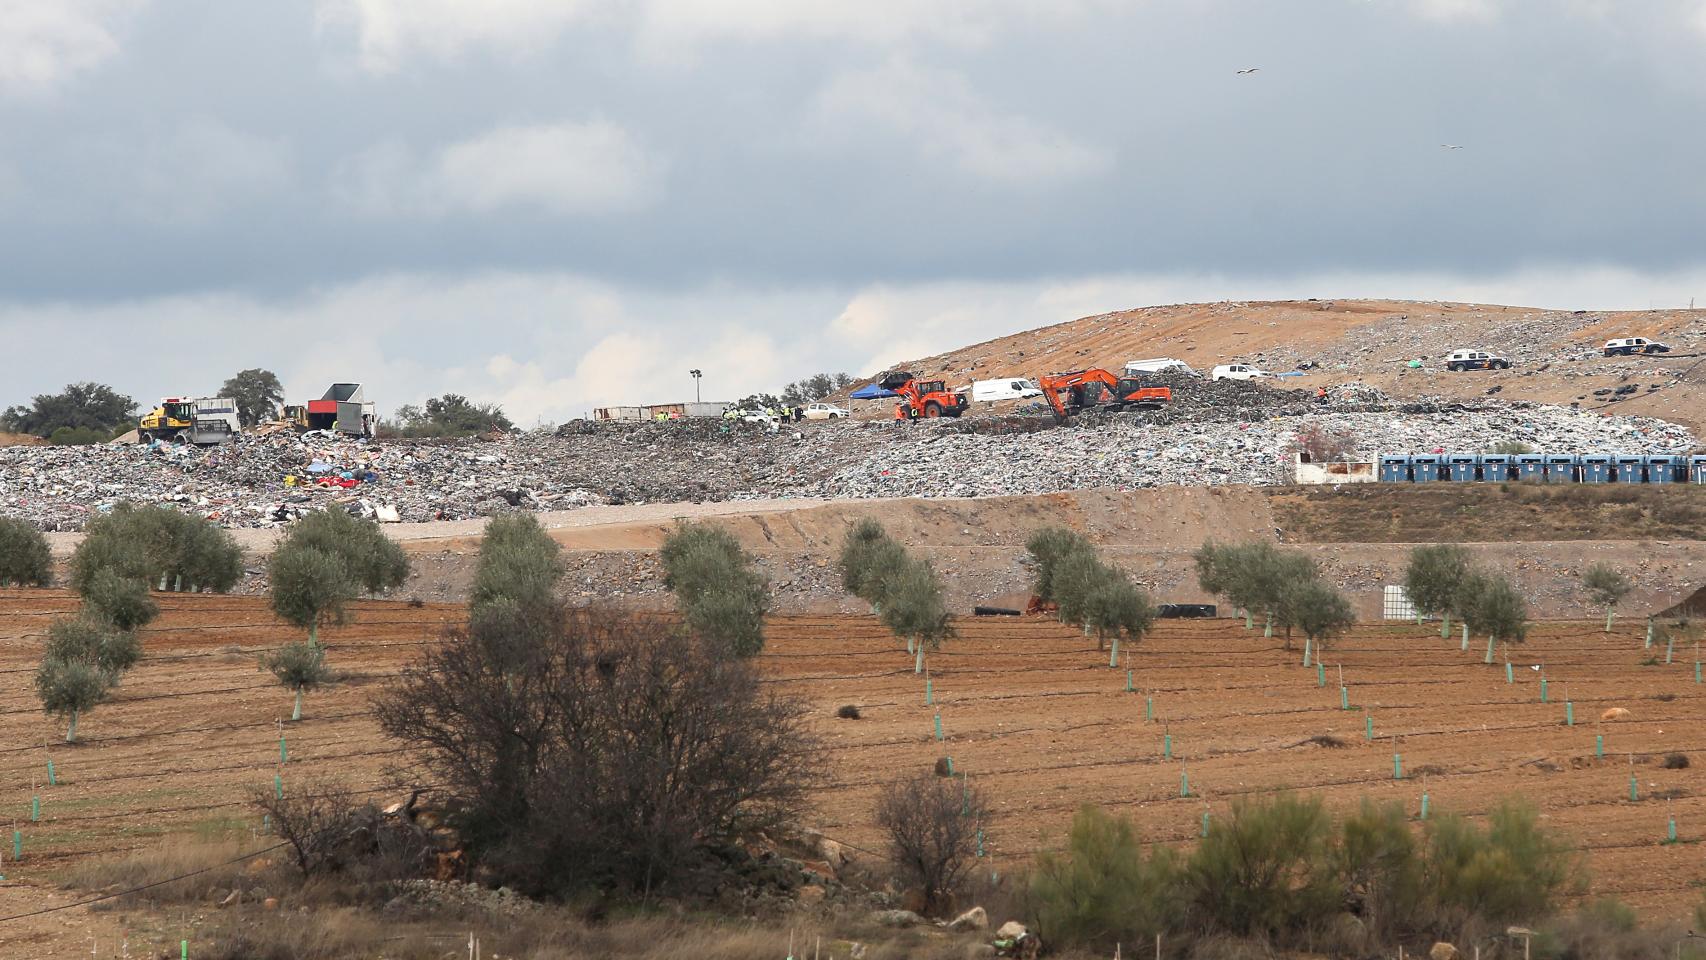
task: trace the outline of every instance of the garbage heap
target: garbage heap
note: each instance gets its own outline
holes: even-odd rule
[[[623,423],[572,422],[558,429],[454,441],[365,440],[323,434],[248,436],[206,449],[158,444],[76,447],[0,446],[0,514],[23,518],[46,530],[75,530],[121,501],[170,504],[229,526],[259,527],[288,522],[305,510],[336,507],[379,519],[416,522],[476,518],[509,511],[567,510],[590,504],[654,503],[786,497],[935,497],[1037,494],[1077,489],[1287,483],[1298,433],[1306,427],[1343,435],[1362,460],[1383,452],[1485,452],[1501,441],[1520,441],[1545,452],[1678,453],[1695,449],[1689,430],[1664,421],[1494,400],[1473,406],[1429,401],[1398,404],[1360,383],[1334,388],[1324,404],[1310,391],[1275,390],[1251,384],[1191,382],[1167,410],[1132,414],[1086,414],[1059,428],[1047,414],[980,421],[808,422],[779,429],[722,421]]]

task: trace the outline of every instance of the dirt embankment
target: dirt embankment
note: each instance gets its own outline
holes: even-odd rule
[[[1081,492],[1013,498],[833,502],[745,515],[725,512],[711,520],[731,531],[756,558],[770,580],[778,610],[793,612],[854,612],[861,608],[842,591],[834,561],[846,529],[860,518],[873,517],[936,565],[956,610],[987,603],[1022,604],[1031,576],[1023,560],[1025,539],[1040,527],[1060,523],[1083,533],[1164,601],[1209,601],[1196,586],[1191,554],[1206,540],[1273,539],[1312,554],[1328,576],[1350,592],[1362,617],[1379,617],[1383,586],[1401,581],[1411,543],[1465,541],[1489,565],[1508,572],[1522,585],[1537,616],[1587,615],[1578,578],[1582,568],[1600,559],[1625,569],[1637,586],[1623,609],[1642,614],[1668,608],[1706,583],[1706,487],[1630,491],[1486,486],[1418,488],[1369,485],[1319,489],[1243,487]],[[569,567],[564,590],[571,599],[653,607],[671,604],[655,554],[674,522],[663,517],[554,530]],[[452,540],[423,539],[409,543],[418,571],[409,589],[429,600],[456,600],[466,595],[479,540],[462,536]]]

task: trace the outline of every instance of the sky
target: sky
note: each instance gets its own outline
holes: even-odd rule
[[[1706,0],[432,0],[0,0],[0,300],[0,406],[92,378],[138,398],[209,391],[243,367],[276,370],[294,403],[338,380],[364,381],[383,411],[450,391],[502,404],[520,425],[559,422],[603,405],[689,400],[700,368],[704,399],[733,399],[823,370],[871,375],[893,362],[1087,314],[1178,301],[1375,297],[1488,301],[1573,309],[1683,307],[1706,289]]]

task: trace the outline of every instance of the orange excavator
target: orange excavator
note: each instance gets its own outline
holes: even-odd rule
[[[881,387],[899,395],[896,410],[896,419],[959,417],[970,404],[964,394],[948,390],[943,380],[920,381],[907,371],[895,371],[885,375],[878,383]]]
[[[1098,406],[1115,412],[1129,408],[1154,409],[1171,402],[1171,390],[1167,387],[1144,386],[1138,378],[1121,378],[1106,370],[1092,369],[1039,377],[1037,381],[1058,422],[1063,422],[1081,410]]]

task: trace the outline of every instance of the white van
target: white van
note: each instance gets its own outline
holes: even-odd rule
[[[971,399],[976,402],[990,402],[1023,399],[1042,396],[1042,391],[1037,384],[1022,377],[996,380],[981,380],[972,382]]]
[[[1161,357],[1144,360],[1128,361],[1124,366],[1124,376],[1131,377],[1146,373],[1177,373],[1195,376],[1197,372],[1185,362],[1174,358]]]

